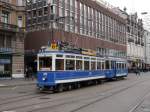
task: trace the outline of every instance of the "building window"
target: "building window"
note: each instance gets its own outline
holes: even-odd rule
[[[2,11],[1,20],[1,22],[8,24],[9,22],[9,12],[5,11]]]
[[[38,14],[38,16],[42,16],[42,9],[39,9]]]
[[[33,10],[33,17],[36,17],[36,10]]]
[[[7,48],[11,48],[11,36],[7,36],[6,41],[6,46]]]
[[[25,6],[25,1],[23,0],[17,0],[18,6]]]
[[[4,47],[4,38],[5,40],[4,36],[6,35],[0,34],[0,47]]]
[[[48,8],[46,7],[44,7],[44,15],[48,14]]]
[[[19,27],[23,27],[23,25],[22,16],[18,16],[18,25]]]

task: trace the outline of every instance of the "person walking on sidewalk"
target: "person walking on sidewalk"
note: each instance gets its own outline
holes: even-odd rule
[[[25,80],[28,79],[28,81],[31,77],[32,81],[34,79],[33,76],[33,71],[31,67],[27,68],[26,69],[25,76]]]
[[[33,72],[32,67],[29,67],[28,71],[29,79],[30,77],[33,81],[34,78],[33,77]]]
[[[25,71],[25,80],[29,79],[28,66]]]
[[[140,76],[140,69],[141,68],[137,67],[135,69],[135,74]]]

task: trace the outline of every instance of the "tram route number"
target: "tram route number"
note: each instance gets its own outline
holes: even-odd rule
[[[58,47],[56,43],[52,43],[54,44],[51,44],[51,49],[58,49]]]

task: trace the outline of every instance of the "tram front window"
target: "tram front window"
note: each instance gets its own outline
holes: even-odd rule
[[[52,69],[52,57],[40,57],[39,60],[39,70],[42,71],[51,71]]]

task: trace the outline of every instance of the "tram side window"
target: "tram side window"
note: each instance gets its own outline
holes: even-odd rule
[[[39,60],[39,70],[48,71],[52,70],[52,57],[40,57]]]
[[[105,62],[102,62],[102,69],[105,69]]]
[[[110,69],[110,65],[109,61],[106,61],[106,69]]]
[[[124,69],[126,69],[126,63],[124,63]]]
[[[64,59],[56,59],[56,70],[64,70]]]
[[[122,63],[122,69],[124,69],[124,63]]]
[[[118,63],[118,69],[120,69],[120,63]]]
[[[123,68],[121,67],[121,63],[119,63],[119,69]]]
[[[115,64],[114,61],[111,61],[111,69],[114,69],[115,68]]]
[[[71,60],[67,59],[66,62],[66,70],[75,70],[75,60]]]
[[[76,70],[82,70],[82,60],[76,60]]]
[[[119,63],[117,63],[117,69],[119,69]]]
[[[84,61],[84,70],[89,70],[89,61]]]
[[[97,62],[97,69],[100,70],[101,70],[102,67],[101,62]]]
[[[91,70],[96,70],[96,62],[91,62]]]
[[[121,69],[123,69],[123,63],[121,63]]]
[[[123,69],[126,69],[126,65],[127,64],[123,63]]]

